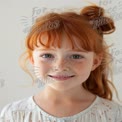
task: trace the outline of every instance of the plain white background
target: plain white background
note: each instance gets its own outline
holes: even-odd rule
[[[70,8],[82,8],[83,6],[90,5],[90,2],[103,6],[106,10],[113,18],[115,20],[116,30],[117,31],[112,34],[107,36],[105,36],[105,38],[108,44],[113,44],[113,47],[111,47],[111,53],[113,54],[114,60],[114,83],[117,88],[119,95],[119,96],[122,101],[122,91],[121,87],[122,83],[122,46],[121,48],[122,43],[121,38],[122,40],[122,4],[121,0],[115,1],[117,0],[100,0],[102,1],[96,0],[52,0],[54,1],[46,0],[25,0],[27,1],[21,0],[0,0],[0,109],[7,104],[16,100],[18,100],[29,96],[34,94],[39,90],[41,90],[37,87],[32,87],[28,86],[31,85],[32,81],[30,77],[21,69],[18,63],[18,61],[19,57],[24,50],[24,40],[27,34],[28,30],[31,26],[36,17],[43,14],[43,13],[51,11],[63,11]]]

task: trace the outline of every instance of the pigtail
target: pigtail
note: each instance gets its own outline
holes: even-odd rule
[[[108,47],[103,39],[103,35],[105,34],[109,34],[115,31],[115,28],[114,23],[112,19],[106,16],[105,15],[105,10],[101,7],[97,6],[93,5],[95,6],[88,6],[82,9],[82,12],[81,10],[80,15],[84,17],[86,21],[88,21],[93,29],[99,34],[101,38],[101,42],[100,40],[98,41],[102,44],[102,48],[104,49],[101,49],[103,54],[103,58],[100,66],[93,71],[92,72],[89,78],[83,83],[83,87],[93,93],[103,98],[105,98],[111,100],[112,100],[113,96],[113,88],[115,91],[118,99],[118,96],[117,91],[113,83],[108,78],[108,74],[111,72],[110,67],[112,56],[108,51],[109,45]]]

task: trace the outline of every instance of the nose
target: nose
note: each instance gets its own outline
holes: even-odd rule
[[[69,69],[68,61],[66,59],[62,58],[58,59],[55,61],[54,67],[54,70],[59,71],[68,71]]]

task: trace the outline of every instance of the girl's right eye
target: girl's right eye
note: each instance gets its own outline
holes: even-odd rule
[[[46,58],[53,58],[53,55],[51,54],[43,54],[39,57]]]

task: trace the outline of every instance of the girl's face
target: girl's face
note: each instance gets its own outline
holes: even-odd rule
[[[80,85],[85,81],[86,81],[92,71],[99,65],[101,61],[99,57],[94,54],[93,52],[89,52],[74,50],[72,50],[71,46],[67,39],[65,35],[62,36],[61,44],[61,48],[57,48],[51,47],[48,49],[45,48],[41,45],[33,51],[33,57],[31,60],[35,68],[35,72],[38,78],[40,78],[41,81],[44,82],[54,88],[60,90],[72,88]],[[46,42],[46,37],[47,36],[43,37],[43,41]]]

